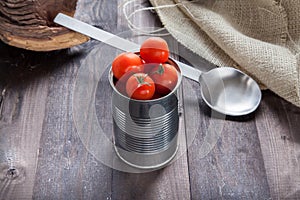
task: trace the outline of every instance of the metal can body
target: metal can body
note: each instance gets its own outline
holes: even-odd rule
[[[116,153],[123,161],[132,166],[143,169],[151,169],[163,167],[171,161],[175,157],[178,147],[177,141],[178,135],[179,123],[178,104],[177,89],[181,82],[181,77],[180,70],[174,61],[168,60],[178,69],[178,81],[176,86],[168,95],[152,100],[137,100],[131,99],[119,92],[114,85],[113,80],[112,73],[110,73],[110,82],[113,88],[112,101],[113,128],[114,136],[114,145]]]

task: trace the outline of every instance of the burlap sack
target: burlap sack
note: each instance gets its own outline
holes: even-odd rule
[[[272,91],[293,104],[300,106],[299,71],[300,58],[299,54],[300,48],[300,4],[298,0],[287,0],[283,1],[277,0],[205,0],[198,1],[178,0],[150,0],[166,29],[180,42],[185,46],[209,61],[219,66],[230,66],[239,68],[251,76]],[[162,8],[165,5],[175,5],[172,7]]]

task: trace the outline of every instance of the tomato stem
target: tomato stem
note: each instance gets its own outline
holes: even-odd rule
[[[164,74],[165,70],[163,65],[161,64],[159,64],[159,66],[157,70],[151,73],[153,74],[157,74],[161,75]]]
[[[150,87],[151,84],[145,81],[145,79],[148,75],[149,74],[142,75],[136,74],[134,75],[138,83],[138,85],[139,87],[143,85],[149,85]]]

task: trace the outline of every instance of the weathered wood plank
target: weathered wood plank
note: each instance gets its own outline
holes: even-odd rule
[[[72,116],[72,108],[74,85],[76,75],[80,61],[79,57],[74,57],[71,62],[64,64],[62,59],[59,63],[60,67],[49,75],[49,90],[47,97],[45,116],[41,140],[40,152],[37,173],[35,181],[34,198],[39,199],[72,199],[93,197],[102,198],[109,196],[110,190],[110,186],[109,182],[110,178],[111,170],[103,166],[91,156],[82,143],[76,131]],[[81,47],[77,50],[75,48],[71,51],[67,51],[59,56],[66,59],[70,53],[78,51],[84,54]],[[103,191],[99,193],[91,193],[91,190]],[[94,174],[91,176],[91,171]]]
[[[203,118],[201,120],[203,124],[198,128],[202,130],[196,137],[194,142],[189,149],[189,168],[191,183],[192,195],[193,199],[217,199],[221,198],[236,199],[256,199],[260,198],[265,199],[269,198],[269,194],[264,165],[261,154],[259,142],[255,128],[254,122],[239,122],[225,121],[216,144],[206,156],[201,158],[202,151],[199,150],[206,137],[205,132],[210,129],[209,124],[218,119],[209,119],[201,114]],[[193,113],[189,112],[192,117]],[[217,132],[221,130],[213,130]],[[212,134],[213,131],[207,134]]]
[[[39,66],[39,62],[51,58],[46,54],[38,54],[18,49],[1,44],[1,65],[0,69],[1,73],[1,86],[2,90],[1,107],[0,134],[0,199],[31,199],[33,194],[33,190],[39,151],[39,145],[42,129],[43,121],[45,113],[45,102],[47,97],[48,85],[48,79],[43,77],[47,74],[47,67]]]
[[[192,144],[188,148],[189,169],[192,199],[267,199],[270,197],[264,164],[262,158],[259,141],[255,124],[253,120],[254,115],[247,116],[239,118],[227,117],[210,110],[201,99],[199,84],[186,79],[183,85],[184,89],[184,106],[187,131],[187,136],[193,136],[193,130],[197,132]],[[190,53],[187,53],[187,57],[195,64],[200,63],[197,67],[205,71],[213,66],[202,66],[206,63],[202,61],[196,61]]]
[[[272,199],[300,199],[299,184],[300,186],[300,166],[299,162],[300,150],[300,139],[299,135],[300,125],[299,123],[300,119],[300,109],[281,99],[267,90],[264,94],[264,98],[262,102],[260,110],[256,119],[256,125],[258,129],[258,134],[260,141],[265,166]]]
[[[79,67],[89,54],[93,47],[97,42],[91,41],[80,47],[73,48],[65,53],[62,57],[67,57],[74,54],[76,55],[71,62],[64,64],[61,62],[56,63],[61,66],[58,70],[50,74],[49,86],[49,90],[47,98],[45,119],[41,141],[41,155],[40,153],[34,192],[34,198],[39,199],[110,199],[111,193],[111,169],[105,166],[87,151],[79,136],[73,121],[72,110],[73,95],[76,77]],[[88,23],[103,27],[110,30],[115,30],[117,24],[111,23],[116,17],[116,10],[110,7],[117,7],[116,1],[79,1],[77,11],[75,16]]]
[[[103,29],[109,31],[114,32],[116,31],[117,23],[117,6],[119,1],[117,0],[109,0],[111,1],[104,0],[100,0],[96,1],[92,0],[78,0],[76,12],[74,16],[76,18],[92,25]]]

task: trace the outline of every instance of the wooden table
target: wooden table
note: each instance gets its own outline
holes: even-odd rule
[[[115,170],[98,159],[82,139],[82,134],[74,122],[76,90],[80,71],[86,64],[98,64],[110,62],[113,55],[97,63],[92,59],[97,57],[97,53],[104,55],[108,48],[96,41],[92,40],[82,45],[64,50],[49,52],[32,52],[8,46],[0,42],[0,185],[0,199],[181,199],[300,199],[300,122],[300,109],[292,105],[269,91],[264,91],[261,105],[254,113],[241,117],[224,117],[213,112],[205,105],[200,96],[198,84],[188,79],[184,79],[179,94],[183,112],[180,117],[180,138],[187,147],[173,163],[162,169],[146,173],[131,173]],[[91,0],[79,0],[76,18],[116,34],[123,33],[129,30],[119,1]],[[173,40],[172,48],[176,55],[180,55],[198,63],[197,68],[208,68],[213,67]],[[137,26],[162,26],[154,12],[139,12],[132,20]],[[110,109],[109,105],[110,99],[95,102],[99,120],[111,125],[110,116],[105,113]],[[112,91],[106,81],[96,95],[100,98]],[[138,1],[130,5],[132,9],[150,6],[147,1]],[[113,135],[109,125],[104,133]],[[135,42],[141,42],[145,37],[136,37]]]

